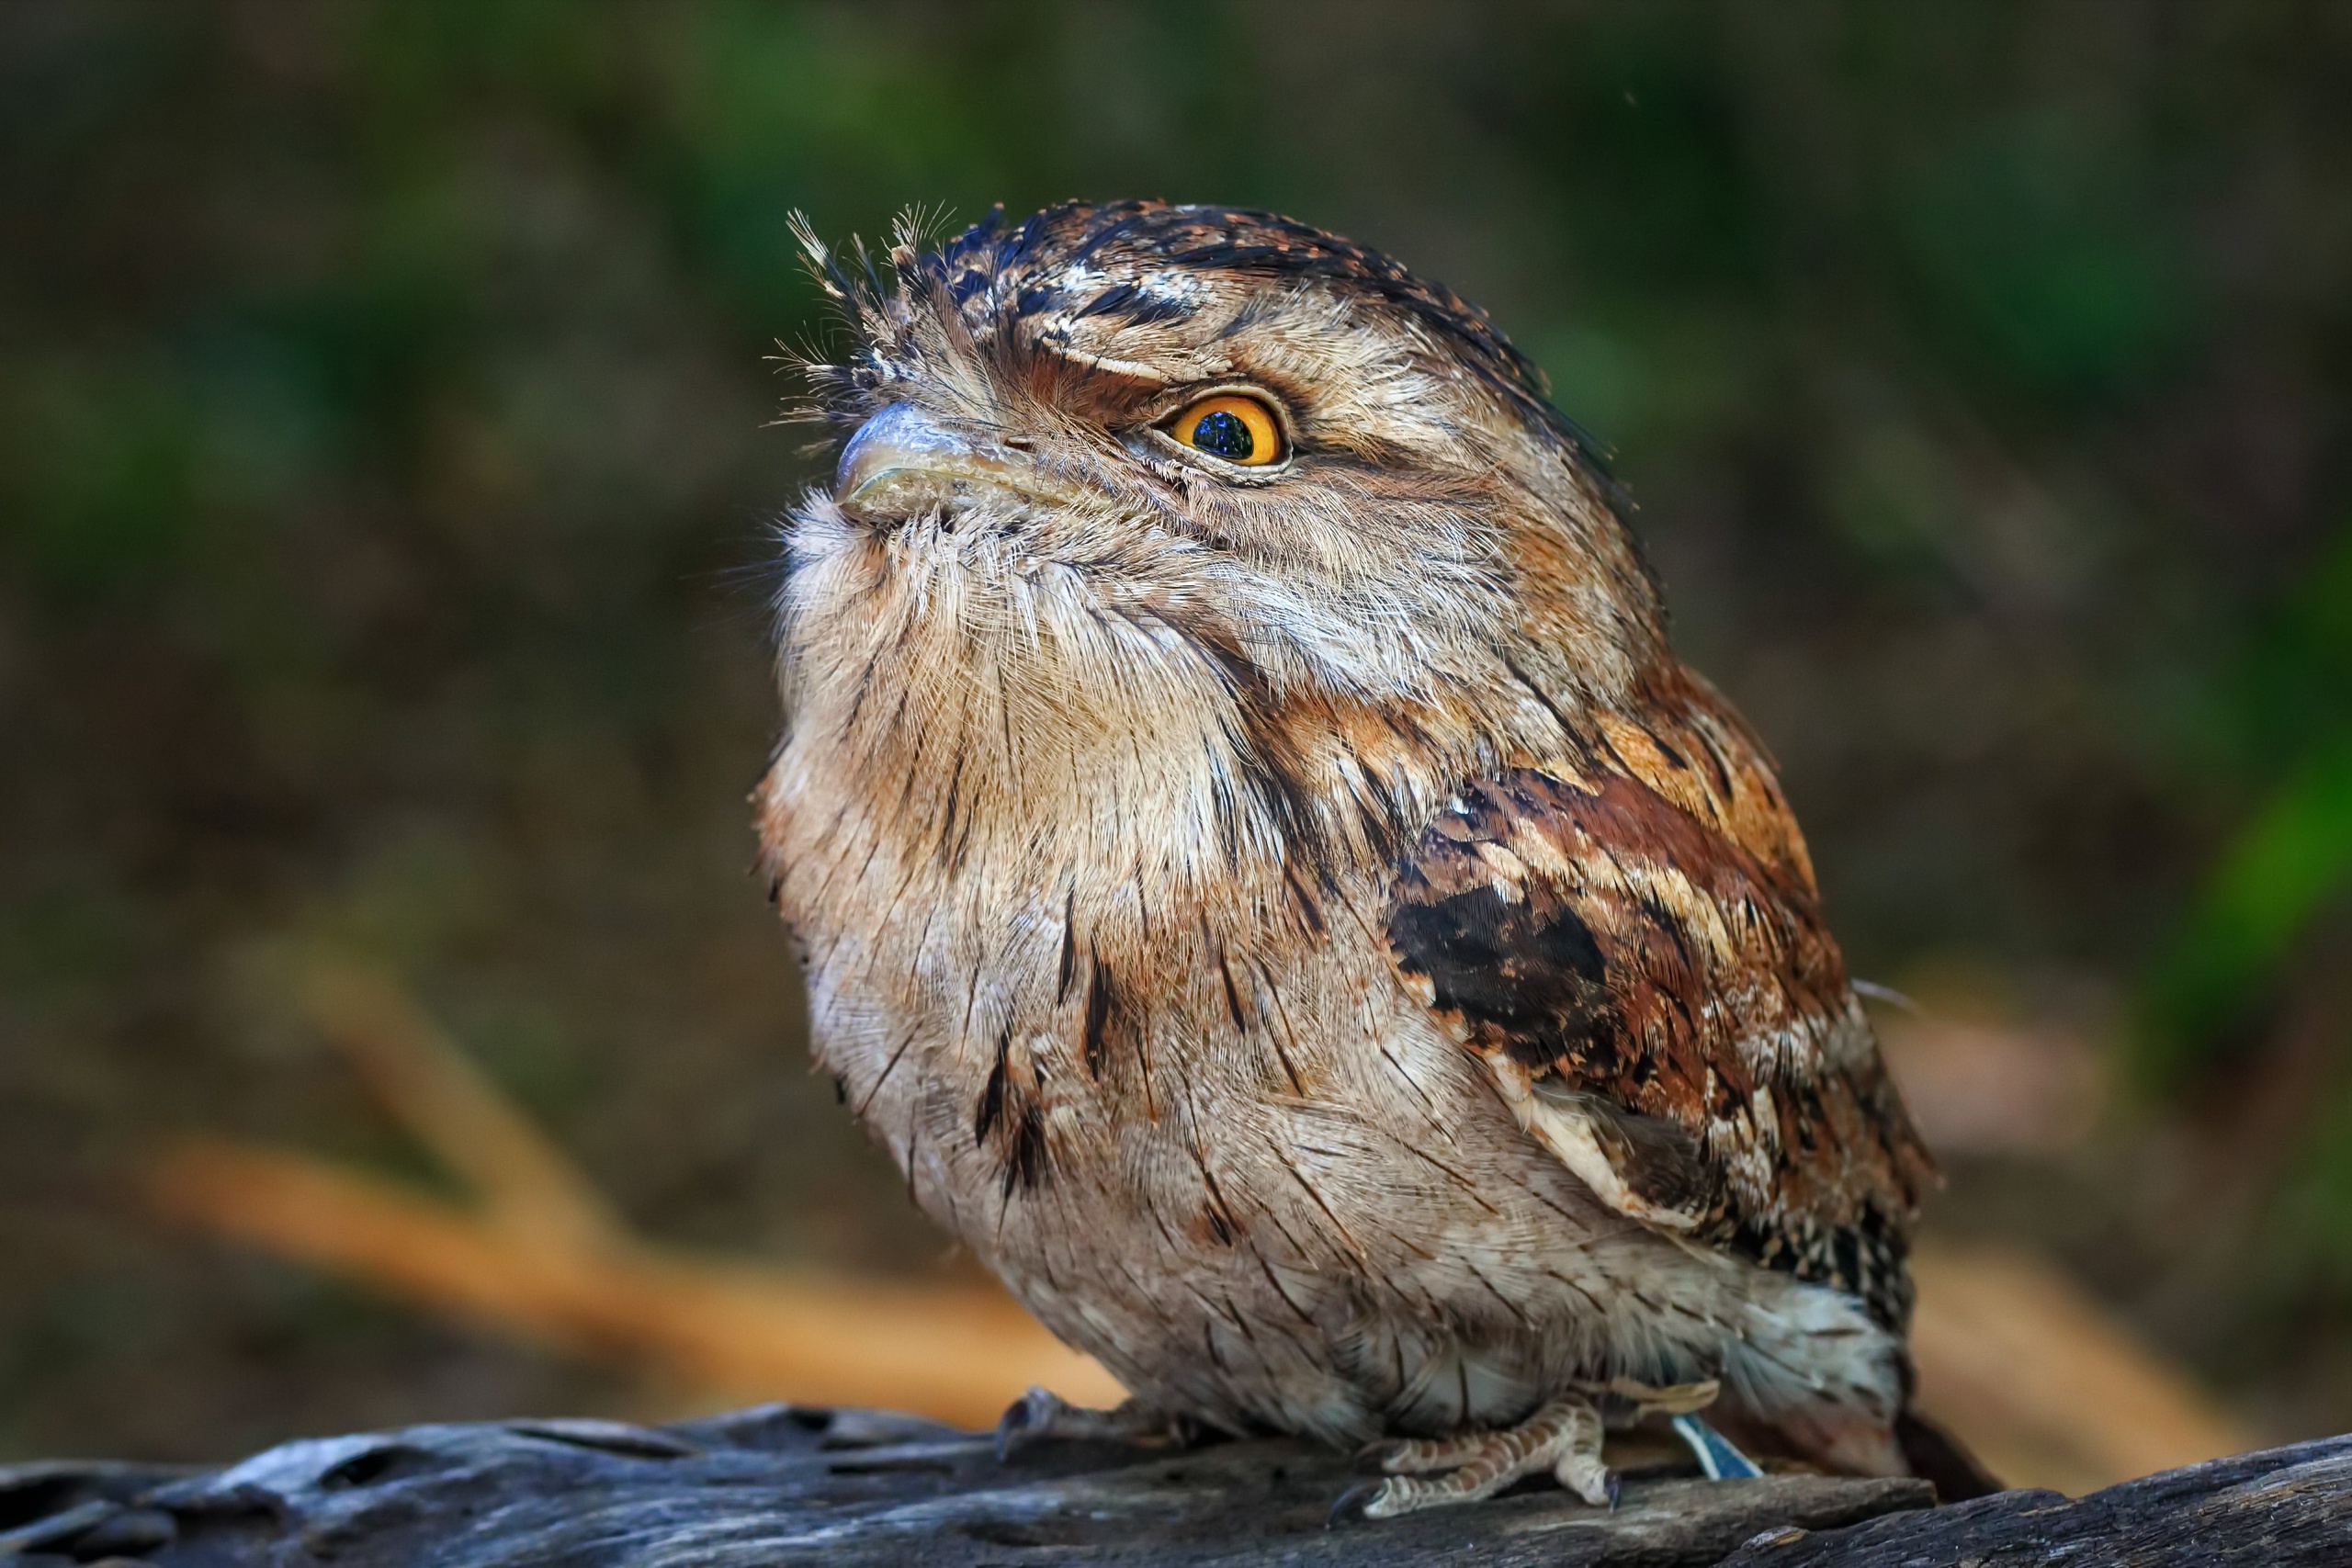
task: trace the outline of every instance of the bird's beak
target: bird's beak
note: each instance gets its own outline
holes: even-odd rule
[[[861,425],[842,451],[833,485],[834,498],[846,513],[869,521],[901,519],[951,502],[997,500],[1025,506],[1067,502],[1074,498],[1023,453],[957,433],[921,409],[903,403],[888,406]]]

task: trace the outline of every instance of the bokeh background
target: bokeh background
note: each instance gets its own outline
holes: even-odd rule
[[[963,1278],[807,1062],[794,967],[752,878],[745,799],[775,728],[765,629],[775,515],[813,471],[786,430],[776,345],[823,330],[786,223],[876,235],[910,203],[961,220],[1071,196],[1153,195],[1276,208],[1383,247],[1487,306],[1614,454],[1690,658],[1736,698],[1779,753],[1853,965],[1928,1010],[1886,1014],[1891,1050],[1953,1179],[1931,1226],[2046,1258],[2264,1437],[2352,1427],[2352,6],[2035,1],[1739,5],[584,5],[483,0],[153,5],[19,1],[0,8],[0,1452],[219,1458],[301,1432],[522,1412],[646,1415],[695,1394],[618,1359],[541,1349],[177,1224],[153,1199],[156,1152],[191,1132],[239,1137],[435,1190],[448,1180],[322,1040],[301,977],[325,953],[395,974],[642,1234],[673,1245],[918,1283]]]

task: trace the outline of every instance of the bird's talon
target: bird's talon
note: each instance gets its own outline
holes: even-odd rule
[[[1382,1481],[1364,1481],[1350,1486],[1333,1502],[1327,1515],[1324,1529],[1328,1530],[1363,1522],[1374,1517],[1369,1511],[1385,1491],[1387,1483]]]
[[[1006,1462],[1037,1437],[1049,1430],[1063,1404],[1059,1397],[1041,1387],[1033,1387],[1007,1407],[997,1424],[994,1439],[995,1457],[1000,1463]]]
[[[1617,1509],[1622,1496],[1623,1485],[1622,1476],[1616,1470],[1611,1469],[1605,1473],[1606,1510],[1612,1515]]]

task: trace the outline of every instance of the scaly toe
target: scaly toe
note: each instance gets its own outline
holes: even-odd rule
[[[1476,1503],[1490,1497],[1517,1477],[1505,1472],[1472,1473],[1459,1471],[1433,1479],[1399,1476],[1382,1482],[1362,1510],[1366,1519],[1385,1519],[1426,1509]]]
[[[1467,1436],[1449,1438],[1404,1440],[1387,1448],[1380,1461],[1383,1472],[1394,1475],[1421,1474],[1453,1470],[1473,1461],[1489,1451],[1496,1440],[1497,1433],[1480,1432]]]
[[[1378,1484],[1378,1489],[1363,1507],[1363,1517],[1378,1520],[1433,1508],[1453,1506],[1486,1501],[1519,1480],[1545,1468],[1541,1456],[1531,1456],[1532,1462],[1505,1464],[1493,1461],[1476,1463],[1436,1476],[1393,1476]]]
[[[1602,1424],[1598,1410],[1584,1397],[1573,1395],[1550,1403],[1515,1427],[1442,1438],[1400,1443],[1383,1462],[1391,1476],[1362,1507],[1365,1518],[1384,1518],[1428,1508],[1483,1501],[1522,1477],[1550,1469],[1577,1495],[1598,1506],[1608,1503],[1610,1474],[1601,1460]]]

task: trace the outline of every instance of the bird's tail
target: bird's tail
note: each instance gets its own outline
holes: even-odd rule
[[[1949,1504],[1983,1496],[2007,1489],[1954,1435],[1920,1414],[1915,1406],[1905,1405],[1895,1420],[1894,1438],[1913,1474],[1933,1483],[1939,1502]]]

